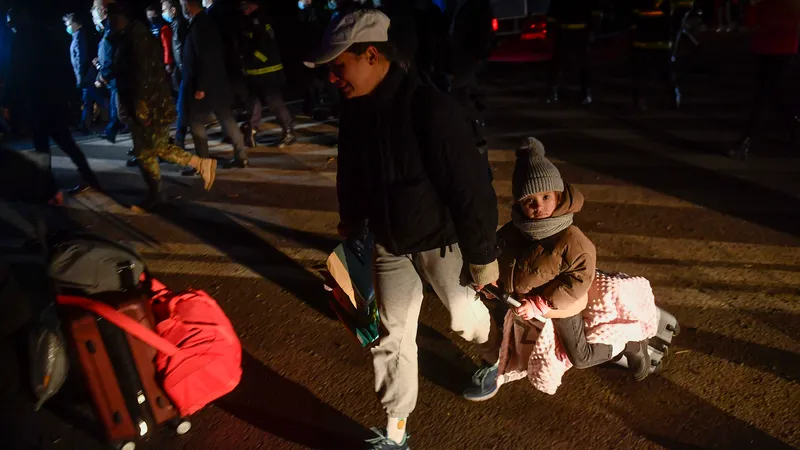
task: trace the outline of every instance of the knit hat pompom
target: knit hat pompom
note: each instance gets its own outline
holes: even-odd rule
[[[544,145],[537,139],[533,137],[528,137],[525,142],[516,152],[516,161],[512,181],[512,194],[517,202],[536,193],[555,191],[564,192],[564,183],[558,170],[545,156]]]
[[[537,139],[533,137],[528,137],[521,147],[516,151],[516,157],[518,158],[545,157],[545,149],[543,144]]]

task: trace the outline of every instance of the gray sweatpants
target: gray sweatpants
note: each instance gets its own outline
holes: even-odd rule
[[[405,418],[412,412],[416,404],[418,393],[418,357],[416,340],[419,316],[423,298],[423,279],[429,283],[450,313],[450,328],[465,339],[480,344],[488,340],[490,329],[490,316],[488,310],[471,287],[461,285],[461,274],[464,263],[458,245],[452,245],[442,258],[440,248],[420,253],[400,256],[393,255],[380,245],[376,245],[375,276],[376,295],[383,329],[378,346],[372,349],[376,391],[383,406],[389,417]]]

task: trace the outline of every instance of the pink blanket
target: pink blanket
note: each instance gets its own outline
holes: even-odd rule
[[[588,304],[583,313],[586,335],[588,343],[602,343],[621,348],[629,341],[638,341],[653,337],[657,333],[658,321],[657,309],[649,281],[641,277],[633,277],[620,273],[610,274],[598,271],[588,294]],[[551,395],[555,393],[565,372],[572,366],[558,340],[551,319],[545,322],[523,321],[509,311],[505,317],[503,341],[500,354],[498,383],[502,384],[527,377],[536,389]]]

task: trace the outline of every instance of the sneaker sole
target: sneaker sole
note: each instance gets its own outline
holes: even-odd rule
[[[496,396],[499,391],[499,387],[495,389],[495,390],[488,394],[486,394],[482,396],[471,396],[463,395],[463,398],[469,401],[476,402],[481,402],[486,401]]]

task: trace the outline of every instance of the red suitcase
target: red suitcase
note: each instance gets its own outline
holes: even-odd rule
[[[177,434],[184,434],[192,425],[186,420],[181,420],[177,411],[159,385],[156,379],[154,359],[156,350],[107,321],[91,313],[75,308],[66,308],[65,327],[71,338],[78,364],[82,369],[95,411],[109,441],[126,450],[132,450],[138,437],[144,436],[154,427],[166,424],[175,427]],[[111,296],[93,297],[111,305],[123,313],[151,329],[154,321],[147,298],[140,294],[132,293],[116,293]]]

